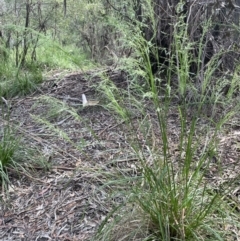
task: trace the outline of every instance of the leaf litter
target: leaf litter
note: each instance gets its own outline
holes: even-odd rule
[[[48,80],[41,86],[40,91],[24,98],[15,98],[11,100],[10,124],[17,127],[23,145],[36,151],[36,160],[43,158],[43,166],[35,164],[31,167],[36,171],[30,176],[23,172],[18,175],[10,171],[11,186],[9,186],[9,196],[1,194],[0,219],[0,240],[35,240],[42,241],[53,240],[60,241],[89,240],[113,207],[125,198],[118,194],[117,188],[125,188],[114,185],[110,187],[106,183],[109,177],[113,178],[121,173],[126,176],[133,176],[138,175],[138,158],[132,150],[131,141],[137,141],[147,153],[147,138],[154,140],[152,147],[160,151],[162,143],[156,117],[150,107],[148,121],[151,125],[151,131],[144,136],[138,125],[138,116],[133,117],[133,125],[136,130],[136,136],[133,137],[126,127],[124,121],[120,121],[111,113],[100,105],[102,96],[95,90],[95,86],[101,81],[98,72],[72,73],[61,78]],[[240,149],[239,114],[223,127],[223,131],[219,134],[218,157],[211,162],[207,179],[217,190],[231,179],[238,179],[240,170]],[[179,155],[178,140],[180,132],[179,117],[176,113],[176,107],[172,106],[169,111],[168,124],[171,159],[178,165]],[[120,71],[107,69],[102,71],[120,88],[126,88],[126,80]],[[234,200],[236,206],[240,206],[240,190],[238,181],[233,193],[229,193],[229,198]],[[83,106],[82,95],[90,100],[94,100],[93,104]],[[199,120],[199,129],[205,128],[205,120]],[[200,142],[204,145],[204,137],[199,136]],[[0,126],[4,125],[5,121],[1,116]],[[239,230],[231,230],[234,234],[239,235]],[[148,161],[150,166],[153,157],[149,156]],[[218,169],[221,162],[221,170]]]

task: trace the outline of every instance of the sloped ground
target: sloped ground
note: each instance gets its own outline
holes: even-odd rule
[[[100,79],[95,72],[75,73],[58,79],[57,77],[44,83],[38,92],[25,98],[17,98],[11,101],[12,108],[10,118],[11,125],[17,124],[22,145],[35,150],[35,157],[38,162],[43,155],[45,163],[50,164],[49,171],[36,165],[34,174],[29,175],[23,171],[18,176],[12,169],[10,177],[12,181],[9,196],[1,194],[0,219],[0,240],[36,240],[40,241],[51,240],[77,241],[90,239],[101,222],[106,216],[114,203],[120,202],[124,197],[119,196],[116,190],[106,187],[106,173],[114,179],[120,172],[130,176],[137,175],[137,159],[130,144],[131,140],[138,140],[144,148],[148,138],[154,141],[153,145],[161,151],[161,139],[158,131],[156,117],[149,111],[149,118],[154,131],[145,137],[136,126],[136,136],[133,136],[125,124],[116,118],[101,105],[81,107],[81,96],[84,92],[89,99],[97,99],[104,104],[104,98],[98,94],[93,86],[98,84]],[[240,168],[240,123],[238,115],[225,126],[223,131],[219,137],[219,156],[210,166],[208,180],[217,186],[232,178],[239,176]],[[176,107],[172,107],[169,113],[168,125],[173,161],[177,162],[179,153],[177,140],[180,129]],[[127,87],[123,76],[117,72],[106,70],[104,74],[109,76],[119,88]],[[239,194],[240,190],[238,182],[234,194],[230,194],[240,210]],[[64,109],[76,110],[78,117],[66,111],[58,112],[54,110],[54,103]],[[205,120],[199,120],[199,129],[205,128]],[[133,119],[133,125],[142,117],[134,114]],[[235,237],[240,238],[239,230],[233,230]],[[45,96],[57,98],[52,102]],[[0,119],[0,126],[3,127],[4,120]],[[42,122],[44,118],[50,122],[48,124]],[[219,163],[221,163],[221,173],[219,169]],[[69,140],[63,134],[67,133]]]

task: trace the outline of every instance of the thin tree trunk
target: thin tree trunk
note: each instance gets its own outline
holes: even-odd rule
[[[28,35],[28,31],[30,16],[30,5],[29,0],[27,0],[26,5],[26,10],[25,27],[23,41],[24,45],[23,47],[23,51],[20,65],[23,66],[24,66],[25,62],[28,49],[28,41],[27,37]]]

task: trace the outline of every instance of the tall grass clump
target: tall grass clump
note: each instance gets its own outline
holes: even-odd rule
[[[6,168],[10,166],[14,163],[14,157],[16,157],[16,154],[19,149],[19,141],[16,137],[14,132],[11,128],[9,124],[7,124],[1,129],[0,136],[0,141],[1,139],[0,146],[0,173],[1,183],[5,188],[9,181],[7,172]]]
[[[46,157],[42,154],[38,148],[31,148],[28,144],[24,144],[25,142],[23,134],[27,135],[21,128],[15,125],[9,121],[9,113],[2,113],[2,125],[0,131],[0,184],[2,187],[2,191],[4,192],[9,190],[9,185],[13,182],[13,178],[20,178],[24,176],[31,177],[36,167],[40,167],[47,170],[50,165]],[[28,138],[30,136],[25,136]]]
[[[36,63],[27,62],[24,67],[17,66],[15,62],[14,50],[10,49],[12,50],[8,50],[8,58],[0,60],[0,96],[7,98],[10,98],[16,96],[23,96],[37,89],[39,84],[43,81],[42,71]]]
[[[168,61],[168,68],[163,77],[154,74],[150,56],[159,56],[158,48],[142,36],[141,32],[142,26],[136,27],[127,40],[128,44],[135,50],[135,57],[132,61],[131,65],[123,66],[130,76],[135,76],[127,90],[117,90],[114,84],[105,79],[100,87],[101,90],[108,99],[108,106],[124,120],[131,134],[128,139],[138,159],[137,168],[139,172],[128,191],[126,200],[121,207],[110,213],[99,229],[93,240],[162,240],[166,241],[179,240],[226,240],[227,231],[222,229],[223,226],[230,223],[228,208],[224,203],[222,195],[216,192],[206,178],[212,159],[217,156],[217,135],[226,121],[234,114],[230,112],[214,121],[212,115],[206,117],[203,106],[207,103],[208,108],[216,108],[215,104],[221,99],[221,92],[216,92],[212,83],[217,66],[214,56],[207,66],[203,66],[203,51],[206,43],[203,38],[199,41],[197,58],[193,57],[193,48],[197,48],[195,43],[190,42],[188,34],[188,24],[184,22],[184,16],[180,16],[176,21],[172,37],[173,41]],[[194,85],[189,68],[193,62],[197,65],[197,70],[194,76],[198,79],[198,86]],[[153,9],[150,3],[148,9],[148,16],[152,21],[151,30],[156,31],[153,15]],[[138,76],[139,85],[138,89],[144,92],[143,96],[136,95],[136,76]],[[137,120],[127,113],[132,113],[133,109],[139,113]],[[140,84],[143,79],[148,87],[143,90]],[[201,119],[207,119],[208,126],[201,124]],[[145,140],[150,139],[143,144],[138,136],[143,136]],[[176,128],[174,139],[171,135],[172,128]],[[172,86],[172,81],[177,79],[177,87]],[[209,23],[205,23],[204,32],[208,29]],[[187,98],[189,93],[193,93],[193,98]],[[169,119],[174,112],[174,120]],[[154,121],[157,121],[157,127],[153,125]],[[194,109],[191,107],[194,99]],[[176,96],[180,101],[176,102]],[[161,66],[160,61],[156,64]],[[232,92],[233,85],[229,90]],[[174,126],[170,125],[174,121]]]

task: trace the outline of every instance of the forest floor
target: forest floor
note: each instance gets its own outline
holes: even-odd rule
[[[99,225],[111,210],[112,202],[116,203],[121,202],[123,197],[119,196],[117,191],[107,187],[106,173],[113,177],[117,173],[122,172],[133,177],[137,173],[138,160],[132,148],[131,143],[135,138],[125,124],[101,105],[82,107],[81,97],[83,93],[90,99],[102,101],[102,97],[95,89],[100,80],[96,72],[87,73],[72,73],[63,77],[55,76],[42,84],[37,92],[23,98],[15,98],[11,100],[10,125],[17,125],[18,134],[21,138],[20,144],[35,151],[34,155],[37,161],[50,165],[48,171],[39,165],[31,171],[31,175],[23,171],[16,174],[13,169],[9,171],[12,184],[9,188],[9,195],[1,194],[2,201],[0,208],[0,240],[6,241],[15,240],[31,240],[45,241],[49,240],[64,241],[90,240]],[[231,121],[227,122],[223,129],[218,136],[219,145],[218,156],[210,165],[208,179],[214,185],[222,185],[225,181],[240,176],[240,115],[236,115]],[[180,132],[180,126],[177,114],[177,106],[171,106],[169,112],[168,120],[169,138],[171,145],[172,160],[177,162],[179,152],[177,138]],[[162,143],[155,116],[149,111],[154,132],[150,134],[156,148],[160,150]],[[105,74],[110,76],[119,88],[126,88],[127,85],[120,73],[116,73],[106,70]],[[240,208],[240,187],[238,183],[232,196]],[[143,147],[146,143],[146,138],[139,132],[136,136]],[[78,119],[65,109],[77,109]],[[206,127],[206,122],[200,119],[198,125],[199,129]],[[240,238],[240,230],[232,230],[236,235]],[[5,121],[1,117],[0,122],[1,129]],[[133,122],[141,117],[134,115]],[[52,103],[49,97],[56,99]],[[204,146],[204,137],[200,137]],[[59,105],[63,111],[59,113]],[[58,110],[53,106],[58,104]],[[221,162],[221,170],[218,169]],[[110,199],[108,191],[112,195]]]

